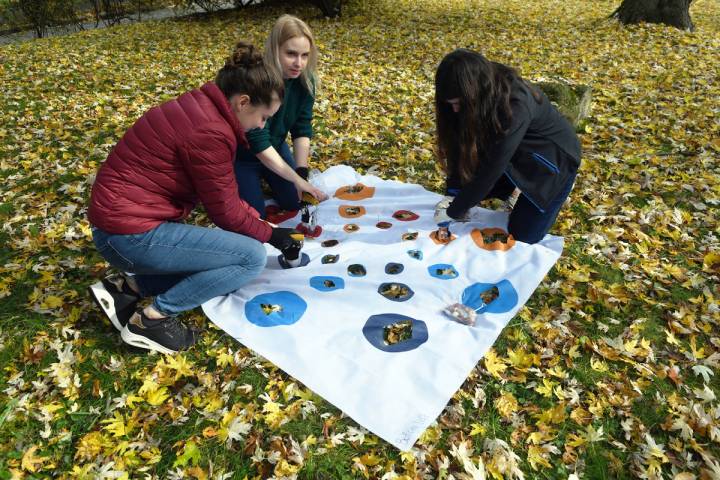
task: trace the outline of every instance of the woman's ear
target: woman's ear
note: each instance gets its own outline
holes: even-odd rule
[[[232,105],[235,110],[240,110],[251,103],[250,98],[247,94],[237,94],[232,97],[231,102]]]

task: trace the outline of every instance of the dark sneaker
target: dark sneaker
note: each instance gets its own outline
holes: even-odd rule
[[[198,338],[198,332],[184,325],[175,317],[166,317],[162,319],[149,319],[144,313],[142,309],[137,309],[130,318],[121,333],[122,340],[133,346],[168,354],[173,354],[190,347],[195,344]]]
[[[125,277],[121,274],[113,274],[94,284],[88,288],[90,294],[94,301],[107,317],[118,331],[122,331],[128,320],[135,310],[140,297],[129,286]]]

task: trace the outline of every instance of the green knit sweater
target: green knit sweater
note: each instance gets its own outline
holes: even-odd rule
[[[273,117],[269,119],[263,129],[252,129],[245,133],[249,142],[251,151],[255,154],[263,151],[272,146],[277,150],[290,132],[292,139],[304,137],[312,138],[312,115],[314,98],[305,88],[299,79],[285,79],[285,93],[282,105]]]

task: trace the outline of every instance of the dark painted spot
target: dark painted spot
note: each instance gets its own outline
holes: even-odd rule
[[[323,264],[330,264],[337,263],[339,259],[339,254],[335,255],[329,254],[322,257],[321,262]]]
[[[407,252],[410,257],[417,260],[422,260],[423,258],[423,252],[419,250],[408,250]]]
[[[388,222],[383,221],[376,223],[376,227],[380,229],[388,229],[392,227],[392,224]]]
[[[390,353],[397,353],[410,351],[417,348],[428,340],[428,331],[425,322],[407,316],[394,313],[385,313],[370,316],[363,328],[362,332],[367,341],[372,345],[382,351]],[[386,343],[386,327],[394,325],[407,324],[409,321],[411,333],[410,337],[402,341],[392,344]]]
[[[347,271],[348,271],[348,275],[354,277],[361,277],[366,275],[366,270],[364,266],[360,264],[351,264],[353,265],[349,265]]]
[[[386,283],[382,283],[378,288],[378,293],[391,301],[402,302],[409,300],[414,295],[414,291],[411,288],[404,284],[395,282],[390,282]]]
[[[389,262],[385,267],[385,273],[388,274],[393,275],[401,273],[404,269],[403,265],[399,263]]]
[[[418,236],[418,232],[405,232],[400,238],[404,241],[411,241],[416,240]]]
[[[322,242],[321,241],[321,246],[324,247],[332,247],[338,245],[339,241],[335,239],[329,239],[331,240],[326,240]]]

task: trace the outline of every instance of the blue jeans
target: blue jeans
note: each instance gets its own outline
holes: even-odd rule
[[[547,234],[554,223],[562,206],[572,190],[576,175],[572,175],[568,180],[562,191],[558,195],[548,206],[543,213],[524,195],[520,195],[509,217],[508,231],[517,240],[531,244],[537,243]],[[485,198],[494,198],[507,199],[515,187],[506,175],[503,175]]]
[[[263,219],[265,216],[265,200],[262,192],[260,180],[264,178],[270,187],[274,199],[282,210],[300,210],[300,205],[298,193],[294,184],[284,179],[264,166],[250,150],[238,148],[235,161],[235,173],[240,197],[258,211]],[[277,152],[293,170],[296,164],[295,160],[286,142],[283,142]]]
[[[174,315],[196,307],[210,299],[236,290],[260,274],[266,263],[266,250],[262,243],[254,239],[217,228],[208,228],[178,223],[166,222],[147,232],[136,234],[120,235],[110,234],[97,228],[92,229],[94,242],[100,254],[114,267],[120,270],[133,273],[143,296],[155,296],[152,307],[166,315]]]

